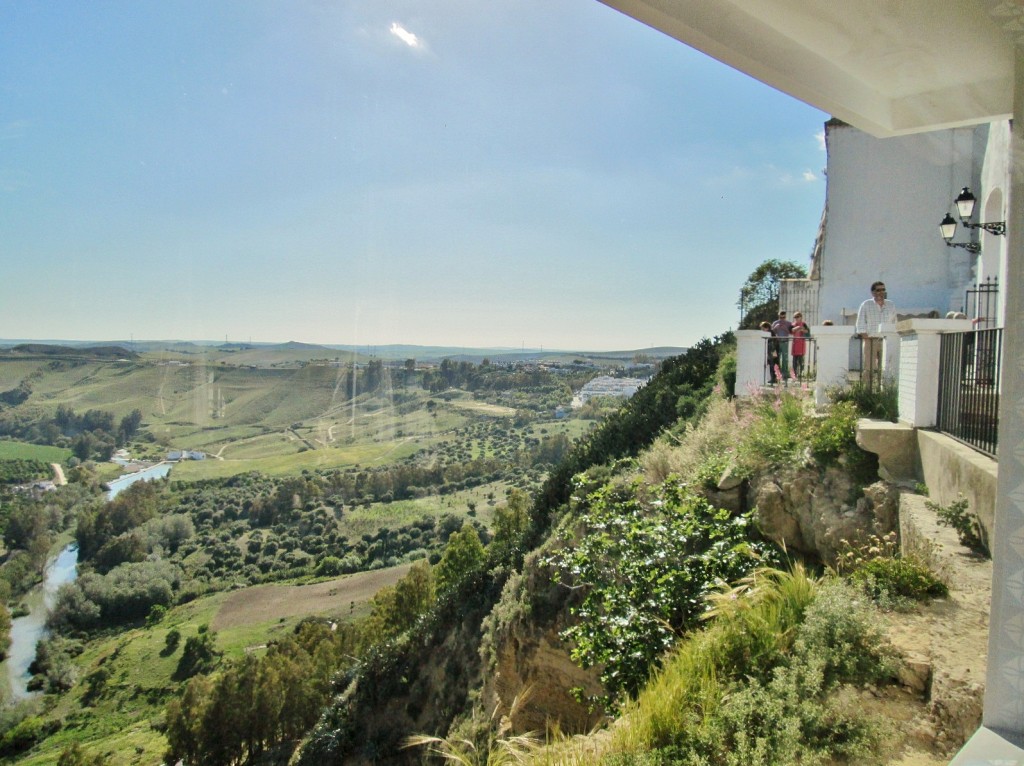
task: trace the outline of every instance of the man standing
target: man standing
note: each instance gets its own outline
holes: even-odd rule
[[[781,310],[778,314],[778,318],[771,326],[771,332],[774,337],[778,339],[779,356],[779,360],[781,367],[781,377],[784,384],[788,382],[789,372],[789,343],[792,330],[792,323],[787,320],[787,312]]]
[[[878,334],[880,324],[896,324],[896,309],[894,303],[887,299],[887,291],[884,282],[876,281],[871,286],[872,297],[864,301],[859,308],[854,332],[863,342],[863,375],[869,386],[873,388],[877,378],[880,385],[882,345],[882,339]]]

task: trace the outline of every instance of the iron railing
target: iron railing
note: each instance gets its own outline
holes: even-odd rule
[[[954,333],[943,333],[940,342],[939,388],[937,423],[938,430],[994,458],[998,441],[998,414],[1002,343],[1002,328]]]
[[[987,277],[973,288],[965,292],[964,310],[967,317],[974,319],[976,329],[990,329],[996,327],[998,320],[999,285],[997,277]]]

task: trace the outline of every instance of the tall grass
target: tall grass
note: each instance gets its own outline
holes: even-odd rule
[[[880,387],[868,385],[865,381],[856,381],[847,386],[830,388],[827,392],[831,403],[851,402],[864,417],[887,420],[894,422],[898,419],[898,383],[893,380],[885,379]]]
[[[641,455],[640,463],[649,481],[656,484],[665,481],[671,474],[677,474],[685,481],[690,481],[695,477],[701,466],[710,460],[729,455],[735,442],[736,429],[739,421],[734,401],[714,397],[709,400],[706,412],[698,422],[689,424],[679,433],[666,433]]]
[[[762,672],[777,663],[781,654],[791,646],[795,629],[818,589],[818,582],[799,563],[789,572],[773,569],[759,570],[734,587],[713,596],[708,617],[714,621],[707,630],[693,635],[679,646],[627,711],[628,725],[618,728],[612,737],[616,750],[650,749],[667,745],[683,731],[699,728],[715,714],[730,678],[752,672]]]
[[[550,739],[548,745],[530,754],[528,763],[546,766],[579,766],[599,763],[608,766],[665,766],[669,764],[698,764],[702,766],[807,765],[835,762],[878,763],[885,727],[862,713],[848,689],[884,679],[892,670],[886,646],[870,605],[857,591],[836,578],[815,578],[798,564],[790,571],[762,570],[711,598],[708,629],[685,638],[611,729],[594,736]]]
[[[492,711],[489,721],[483,720],[478,710],[462,727],[469,730],[468,736],[439,737],[426,735],[413,735],[405,740],[403,748],[422,748],[428,756],[433,756],[443,761],[466,766],[504,766],[527,763],[530,755],[538,751],[545,743],[534,733],[504,737],[496,734],[498,707]],[[521,694],[516,696],[511,705],[510,716],[526,701],[530,694],[530,687]]]

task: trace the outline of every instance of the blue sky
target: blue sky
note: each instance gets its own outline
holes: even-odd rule
[[[736,326],[736,292],[746,276],[767,257],[807,263],[824,200],[822,128],[827,116],[592,0],[317,0],[0,2],[0,338],[244,340],[374,344],[396,343],[606,350],[689,344]]]

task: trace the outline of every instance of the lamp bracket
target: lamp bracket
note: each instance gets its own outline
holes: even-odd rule
[[[1005,221],[1001,221],[984,223],[973,223],[962,221],[961,224],[968,228],[975,229],[982,229],[987,232],[994,235],[1002,236],[1006,236],[1006,225]]]
[[[977,254],[981,251],[981,247],[979,244],[971,242],[963,243],[957,243],[946,241],[947,247],[962,248],[973,254]]]

